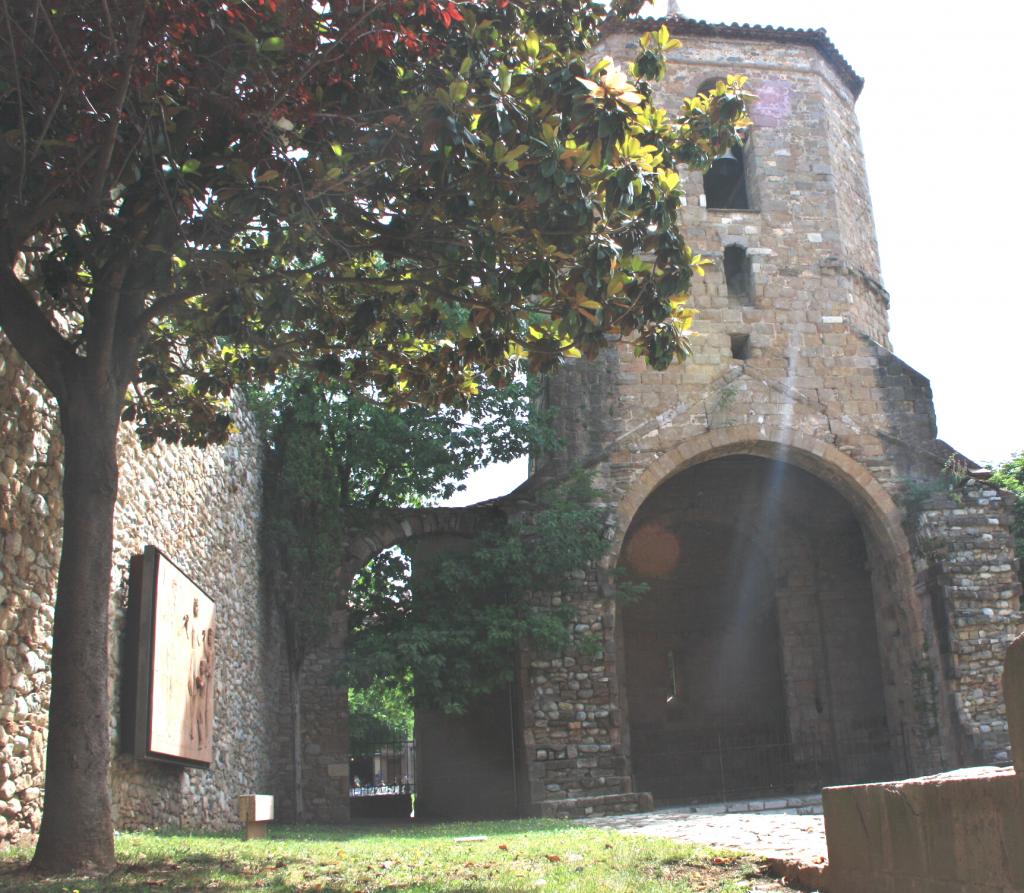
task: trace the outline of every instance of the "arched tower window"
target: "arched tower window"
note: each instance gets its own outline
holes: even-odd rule
[[[724,248],[723,266],[728,296],[749,299],[752,293],[751,270],[750,260],[746,248],[740,245],[732,244]]]
[[[738,145],[733,147],[714,161],[711,167],[704,176],[704,190],[707,208],[720,209],[751,209],[747,188],[743,149]],[[698,86],[697,93],[707,93],[713,90],[721,78],[709,77]]]
[[[704,175],[704,191],[708,208],[721,209],[750,209],[746,183],[743,152],[741,146],[735,145],[714,161],[711,167]]]

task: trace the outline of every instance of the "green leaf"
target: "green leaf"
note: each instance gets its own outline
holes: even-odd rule
[[[449,87],[449,95],[454,102],[460,102],[465,99],[468,92],[469,84],[464,80],[454,80]]]
[[[658,176],[659,181],[666,190],[674,190],[680,181],[680,175],[674,170],[659,169]]]

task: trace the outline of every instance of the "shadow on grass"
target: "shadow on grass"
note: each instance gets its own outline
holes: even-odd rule
[[[544,834],[579,827],[568,821],[552,819],[510,819],[449,822],[436,821],[382,822],[356,822],[343,826],[307,825],[287,825],[275,830],[282,839],[310,838],[327,840],[348,839],[385,835],[389,837],[414,840],[449,839],[457,837]]]
[[[26,870],[31,851],[7,852],[0,864],[0,890],[34,893],[90,893],[218,890],[222,893],[308,893],[352,893],[356,890],[396,893],[529,893],[539,882],[551,889],[594,893],[607,890],[621,891],[682,889],[727,890],[742,877],[740,860],[715,858],[711,850],[680,849],[677,844],[586,828],[555,820],[514,820],[447,823],[373,823],[345,826],[273,826],[269,840],[242,841],[239,833],[189,833],[177,829],[120,834],[116,843],[120,866],[109,876],[43,878]]]
[[[100,891],[240,889],[295,890],[297,886],[280,878],[289,870],[323,872],[318,851],[326,847],[365,842],[411,844],[478,836],[510,838],[516,836],[556,832],[570,827],[569,823],[549,819],[444,823],[370,821],[341,826],[321,825],[273,825],[267,841],[242,842],[240,832],[193,832],[170,828],[135,833],[127,832],[118,835],[118,867],[109,875],[101,877],[74,876],[44,877],[28,869],[32,847],[22,847],[4,852],[0,858],[0,891],[23,891],[29,893],[96,893]],[[320,878],[322,891],[351,891],[351,879]],[[302,844],[312,844],[314,848],[304,854]],[[411,893],[418,888],[403,885],[402,890]],[[457,893],[462,887],[445,887]],[[481,889],[471,885],[464,890]]]
[[[477,836],[518,835],[555,832],[579,827],[568,821],[552,819],[512,819],[450,822],[430,821],[389,821],[383,820],[357,821],[343,825],[297,824],[271,824],[269,840],[323,842],[351,841],[369,837],[383,837],[412,841]],[[212,839],[239,840],[240,832],[192,831],[169,828],[164,828],[145,833],[162,838]]]

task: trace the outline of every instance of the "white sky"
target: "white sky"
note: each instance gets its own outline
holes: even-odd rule
[[[1014,267],[1024,256],[1024,169],[1017,157],[1024,131],[1022,107],[1024,4],[980,1],[969,6],[953,2],[902,3],[898,0],[824,3],[810,0],[678,0],[681,14],[697,19],[802,28],[825,28],[833,43],[866,83],[857,105],[880,248],[883,278],[892,300],[890,315],[894,353],[932,381],[940,437],[979,463],[995,463],[1024,448],[1024,287],[1024,271]],[[509,490],[525,476],[525,464],[514,470],[493,470],[461,496],[460,503],[493,497]],[[664,14],[666,0],[651,7],[656,15]]]

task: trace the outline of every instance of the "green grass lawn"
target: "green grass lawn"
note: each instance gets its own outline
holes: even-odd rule
[[[23,848],[0,852],[0,889],[33,893],[90,893],[94,891],[341,891],[358,893],[449,891],[579,893],[606,891],[705,891],[728,893],[751,890],[757,867],[731,854],[546,820],[389,827],[370,825],[344,827],[273,826],[269,841],[242,841],[239,835],[165,833],[123,833],[117,838],[118,870],[108,878],[39,878],[24,871],[32,852]],[[487,839],[461,842],[455,838],[474,835]]]

